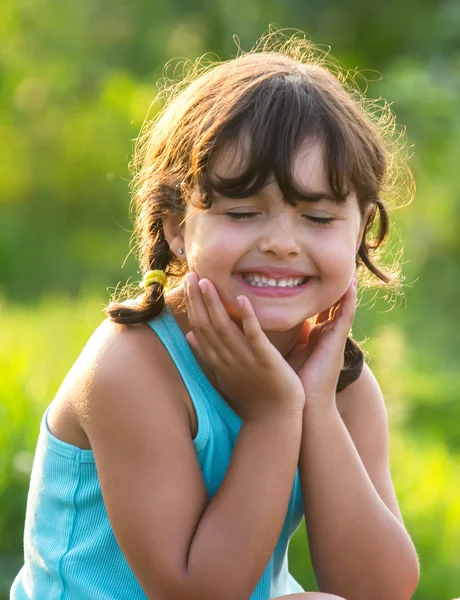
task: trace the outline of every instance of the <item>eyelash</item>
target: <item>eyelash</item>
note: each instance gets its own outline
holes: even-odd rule
[[[307,219],[320,226],[325,227],[330,226],[335,219],[331,217],[327,218],[321,217],[316,217],[304,215]],[[232,220],[237,221],[247,219],[257,215],[260,213],[224,213]]]

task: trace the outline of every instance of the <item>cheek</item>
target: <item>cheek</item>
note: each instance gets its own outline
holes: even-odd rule
[[[328,280],[333,295],[342,295],[346,290],[355,270],[355,240],[351,234],[345,235],[341,236],[332,236],[322,245],[318,259],[321,269],[324,274],[325,280]]]
[[[321,238],[317,248],[324,260],[333,265],[343,265],[349,262],[354,263],[355,251],[355,241],[352,235],[348,232],[342,232],[340,236],[331,231],[331,234]]]
[[[200,277],[207,277],[212,280],[228,276],[229,271],[233,270],[234,265],[239,255],[239,248],[233,232],[220,226],[214,226],[212,222],[209,223],[197,224],[198,226],[189,229],[187,233],[186,244],[188,241],[187,255],[189,268],[196,271]]]

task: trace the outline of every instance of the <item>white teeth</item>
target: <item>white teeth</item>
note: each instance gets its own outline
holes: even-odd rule
[[[251,285],[257,287],[295,287],[302,283],[305,278],[295,278],[283,279],[277,280],[273,278],[268,278],[265,276],[254,275],[246,273],[242,275],[245,281]]]

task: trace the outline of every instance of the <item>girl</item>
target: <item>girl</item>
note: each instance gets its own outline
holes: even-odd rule
[[[292,599],[410,600],[418,580],[417,556],[401,517],[388,469],[386,413],[381,391],[358,346],[348,337],[356,307],[356,278],[367,270],[384,282],[396,281],[376,263],[375,255],[388,233],[388,215],[380,194],[391,173],[379,123],[364,109],[364,102],[317,61],[306,41],[292,39],[284,47],[263,49],[191,74],[154,123],[149,123],[141,139],[135,197],[143,292],[137,299],[108,306],[108,319],[98,328],[76,362],[44,416],[31,480],[25,530],[25,564],[12,586],[11,599],[134,600],[265,600],[287,596]],[[319,593],[305,593],[288,571],[287,543],[304,515]],[[377,233],[369,240],[374,222],[378,223]]]

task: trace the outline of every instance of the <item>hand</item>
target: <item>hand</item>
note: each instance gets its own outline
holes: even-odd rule
[[[245,296],[238,296],[238,301],[242,323],[242,330],[232,321],[220,299],[216,289],[209,279],[199,279],[195,273],[189,273],[185,297],[188,317],[192,331],[186,334],[186,338],[202,362],[210,368],[231,407],[244,420],[249,420],[302,413],[305,401],[305,394],[300,379],[278,351],[270,342],[262,330],[249,299]]]
[[[341,299],[331,308],[317,315],[313,329],[306,323],[303,331],[303,335],[287,358],[288,362],[298,374],[305,391],[307,408],[316,405],[327,406],[335,401],[335,393],[340,372],[344,365],[344,354],[345,344],[353,322],[356,308],[356,285],[354,280]]]

